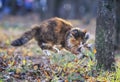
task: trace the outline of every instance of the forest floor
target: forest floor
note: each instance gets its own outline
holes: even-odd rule
[[[60,54],[51,52],[52,55],[48,56],[44,54],[40,48],[39,48],[34,40],[32,40],[23,46],[19,47],[12,47],[10,44],[11,41],[15,39],[19,36],[24,32],[29,29],[32,24],[39,24],[39,19],[37,15],[30,15],[26,16],[22,16],[24,17],[18,16],[7,16],[3,18],[5,19],[0,20],[0,82],[120,82],[120,57],[117,56],[115,60],[116,60],[116,72],[108,72],[100,70],[98,73],[98,70],[96,68],[95,51],[93,50],[92,52],[87,49],[86,48],[84,52],[83,53],[87,56],[79,60],[78,56],[75,55],[65,50],[63,50],[59,53]],[[90,23],[87,26],[84,22],[86,21],[70,20],[68,21],[70,21],[74,24],[72,25],[79,27],[83,29],[87,29],[90,34],[91,38],[90,43],[94,44],[95,32],[96,23],[95,25],[95,19],[92,19]]]

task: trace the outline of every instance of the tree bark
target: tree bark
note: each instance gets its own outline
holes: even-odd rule
[[[97,68],[98,68],[102,69],[101,68],[105,70],[115,70],[114,67],[114,61],[115,63],[114,56],[114,46],[115,30],[115,7],[114,0],[99,0],[98,2],[97,17],[97,22],[96,26],[97,24],[96,31],[96,39],[95,41],[97,53],[96,54],[97,64]]]
[[[116,0],[116,4],[115,2],[116,6],[116,10],[115,8],[116,16],[116,36],[115,43],[115,47],[116,51],[118,49],[120,49],[120,0]]]

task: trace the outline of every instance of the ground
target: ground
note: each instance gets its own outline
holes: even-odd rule
[[[0,20],[0,82],[47,82],[119,82],[120,80],[120,62],[119,57],[120,56],[116,57],[116,68],[117,72],[106,72],[101,70],[97,70],[95,66],[96,65],[95,54],[94,48],[92,52],[87,49],[83,52],[86,56],[84,58],[80,59],[75,55],[65,50],[62,50],[59,54],[51,52],[52,55],[48,56],[44,54],[43,53],[34,40],[32,40],[28,43],[21,47],[14,47],[10,45],[10,42],[19,36],[26,30],[28,30],[31,25],[36,23],[39,24],[39,19],[37,15],[31,14],[33,15],[23,16],[24,17],[18,16],[7,16],[2,20]],[[82,29],[87,29],[90,34],[91,38],[89,39],[91,39],[90,43],[94,44],[95,30],[95,19],[92,19],[90,23],[87,25],[86,26],[85,21],[72,20],[68,20],[72,22],[74,26],[80,27]]]

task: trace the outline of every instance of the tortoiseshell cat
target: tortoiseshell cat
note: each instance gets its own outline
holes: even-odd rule
[[[65,48],[66,49],[70,51],[74,54],[78,54],[78,51],[77,50],[81,42],[84,42],[86,33],[86,31],[79,30],[81,29],[79,28],[74,28],[71,23],[70,23],[67,21],[61,18],[55,17],[44,21],[39,25],[37,25],[33,26],[33,28],[26,32],[19,38],[15,40],[10,44],[13,46],[19,46],[23,45],[29,41],[30,40],[34,38],[38,43],[38,44],[43,51],[45,49],[50,50],[55,51],[54,45],[55,46],[60,45],[59,49]]]

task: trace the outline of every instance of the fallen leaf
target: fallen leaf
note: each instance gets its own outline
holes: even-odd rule
[[[95,48],[94,47],[93,53],[96,54],[97,52]]]
[[[69,82],[67,79],[63,82]]]

